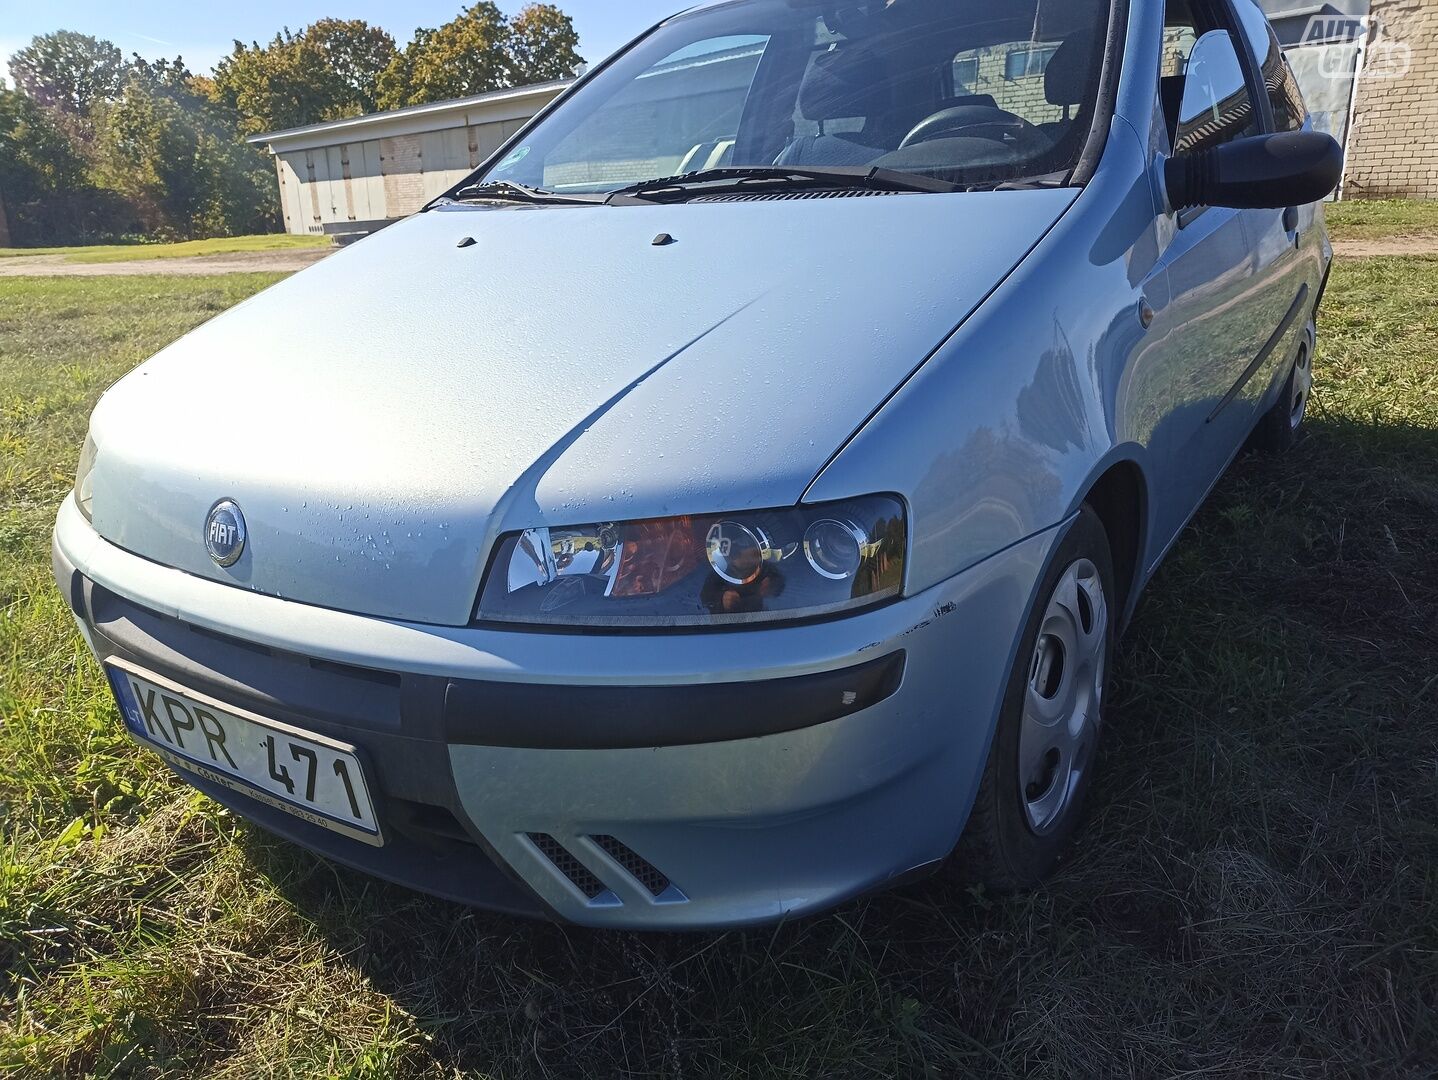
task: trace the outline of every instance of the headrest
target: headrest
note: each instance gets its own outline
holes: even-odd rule
[[[889,107],[891,94],[886,65],[870,51],[851,45],[840,45],[816,56],[801,87],[799,98],[800,111],[807,120],[822,121],[853,117],[872,117],[885,111]]]
[[[1052,41],[1065,39],[1075,34],[1086,32],[1105,20],[1109,6],[1108,0],[1038,0],[1034,30],[1034,39]]]
[[[1047,64],[1045,71],[1045,97],[1049,104],[1060,106],[1075,106],[1084,102],[1097,79],[1102,58],[1098,36],[1093,29],[1067,37],[1059,46]]]

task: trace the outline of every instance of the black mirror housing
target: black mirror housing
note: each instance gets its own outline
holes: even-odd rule
[[[1331,136],[1319,132],[1299,131],[1245,137],[1202,151],[1177,154],[1165,163],[1164,175],[1169,201],[1175,211],[1199,205],[1240,209],[1279,209],[1320,201],[1332,192],[1341,178],[1344,152]]]

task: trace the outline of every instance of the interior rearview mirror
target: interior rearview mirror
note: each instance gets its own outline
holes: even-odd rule
[[[1328,196],[1336,187],[1342,174],[1343,154],[1338,142],[1325,133],[1299,131],[1244,137],[1204,150],[1176,154],[1165,163],[1164,176],[1170,205],[1175,211],[1200,205],[1241,209],[1279,209],[1315,202]]]

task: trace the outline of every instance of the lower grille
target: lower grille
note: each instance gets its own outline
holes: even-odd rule
[[[637,853],[611,835],[594,835],[592,838],[597,845],[654,896],[658,896],[669,888],[671,882],[663,873]]]
[[[589,899],[593,900],[606,891],[606,887],[600,880],[557,840],[548,834],[536,833],[528,833],[528,838],[543,855],[550,862]]]

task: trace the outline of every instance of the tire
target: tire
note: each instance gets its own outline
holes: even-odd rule
[[[1116,613],[1113,564],[1106,532],[1096,512],[1085,503],[1059,544],[1038,590],[1011,671],[992,746],[969,819],[949,864],[954,875],[998,893],[1033,888],[1052,872],[1077,827],[1095,763],[1101,727],[1100,708],[1104,684],[1111,666]]]
[[[1248,442],[1252,448],[1264,453],[1279,454],[1289,451],[1296,442],[1306,415],[1312,388],[1312,338],[1306,336],[1300,347],[1278,400],[1270,410],[1261,417]]]

